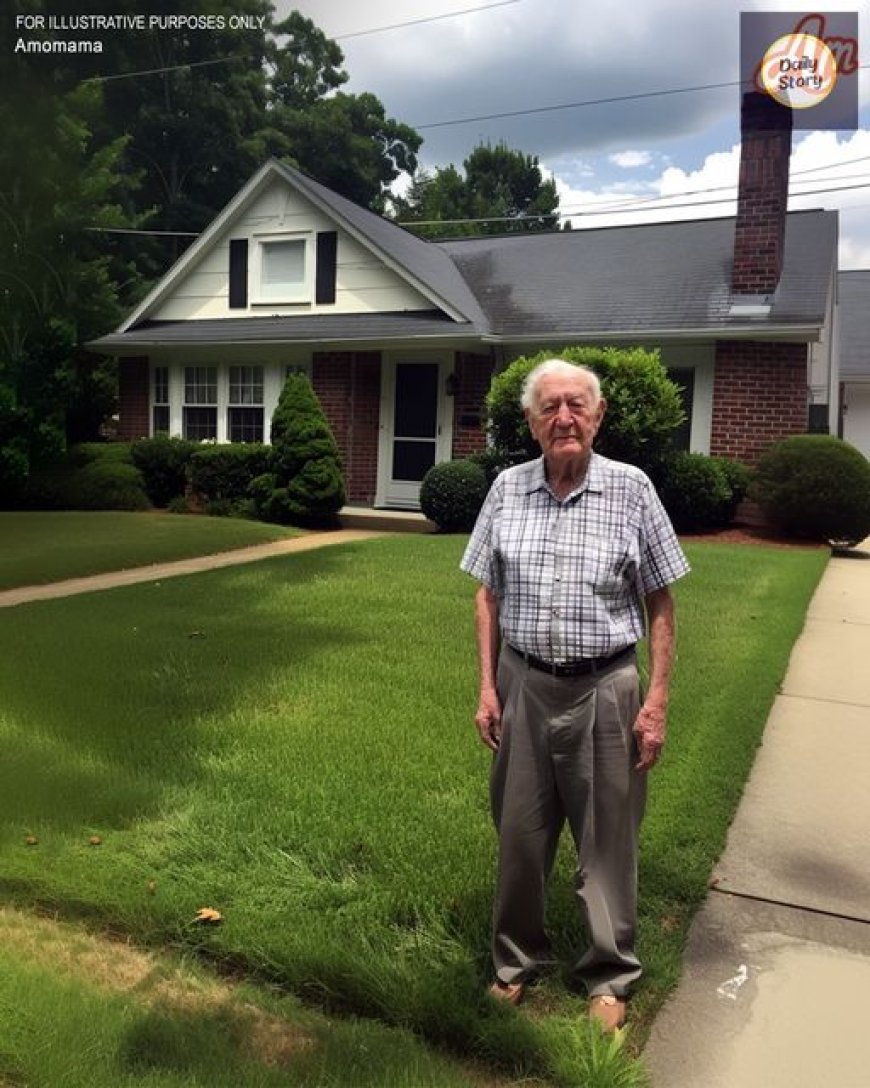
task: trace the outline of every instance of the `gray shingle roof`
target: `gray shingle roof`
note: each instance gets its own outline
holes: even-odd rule
[[[501,336],[585,336],[645,335],[655,331],[725,330],[747,322],[729,317],[731,301],[730,283],[735,219],[725,218],[555,233],[460,240],[438,243],[454,260],[479,299],[493,332]],[[837,213],[816,211],[789,214],[783,275],[767,319],[752,323],[753,327],[821,324],[836,254]]]
[[[767,317],[751,318],[731,314],[730,280],[735,222],[734,217],[598,229],[426,242],[394,223],[359,206],[289,166],[272,159],[249,183],[249,188],[275,173],[310,198],[323,212],[360,239],[433,300],[433,312],[328,315],[165,322],[143,322],[151,307],[147,299],[126,321],[140,319],[138,324],[92,342],[96,350],[124,353],[125,349],[155,344],[270,342],[330,343],[387,343],[395,340],[456,337],[497,341],[612,341],[696,334],[710,337],[737,333],[813,339],[824,320],[831,275],[836,262],[837,212],[792,212],[787,219],[784,271]],[[241,193],[222,215],[237,214]],[[172,269],[162,281],[164,291],[172,289]],[[200,247],[209,245],[207,230]]]
[[[838,282],[839,305],[838,309],[840,374],[841,379],[857,378],[870,379],[870,270],[839,272]]]
[[[113,333],[92,342],[91,347],[105,351],[188,344],[296,343],[371,343],[374,347],[388,340],[479,337],[479,331],[472,325],[455,322],[440,311],[405,311],[392,313],[319,315],[315,316],[270,317],[144,322],[123,333]]]

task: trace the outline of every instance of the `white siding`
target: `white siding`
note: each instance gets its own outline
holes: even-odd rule
[[[844,386],[843,415],[843,438],[859,449],[866,457],[870,459],[870,384],[861,384],[845,382]]]
[[[335,224],[302,196],[283,182],[275,180],[243,212],[196,264],[176,285],[172,293],[149,316],[155,320],[215,319],[257,316],[383,312],[433,309],[433,304],[346,232],[338,230],[336,282],[336,302],[328,305],[317,305],[313,301],[288,304],[256,304],[253,264],[258,258],[257,237],[282,235],[315,237],[316,232],[335,230]],[[228,303],[229,281],[229,238],[245,238],[249,243],[248,306],[244,309],[230,309]]]

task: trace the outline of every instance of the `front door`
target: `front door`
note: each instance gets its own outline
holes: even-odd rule
[[[418,510],[420,484],[427,471],[436,463],[450,458],[452,430],[452,402],[445,394],[450,361],[437,355],[399,355],[386,359],[381,406],[381,437],[379,455],[379,472],[378,505]]]

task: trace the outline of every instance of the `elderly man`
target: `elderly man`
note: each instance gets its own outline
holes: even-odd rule
[[[481,583],[475,601],[481,696],[475,720],[481,739],[494,753],[491,781],[492,812],[499,836],[498,878],[493,921],[494,996],[515,1004],[523,998],[526,983],[553,962],[544,927],[545,891],[563,824],[567,821],[577,850],[576,890],[592,941],[574,969],[590,996],[590,1014],[609,1032],[623,1025],[627,992],[642,970],[635,953],[638,835],[644,807],[646,774],[659,758],[665,739],[668,695],[675,640],[674,605],[668,586],[690,569],[649,478],[637,468],[599,456],[591,447],[607,408],[594,372],[561,360],[547,360],[529,374],[521,397],[525,416],[544,456],[504,471],[492,485],[460,566]],[[649,678],[645,698],[641,698],[634,644],[649,631]]]

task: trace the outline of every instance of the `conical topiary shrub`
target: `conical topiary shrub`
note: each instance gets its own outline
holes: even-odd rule
[[[270,521],[307,525],[331,521],[345,503],[345,490],[338,446],[309,380],[304,374],[294,373],[288,376],[272,418],[271,431],[271,471],[255,479],[250,486],[258,516]]]

